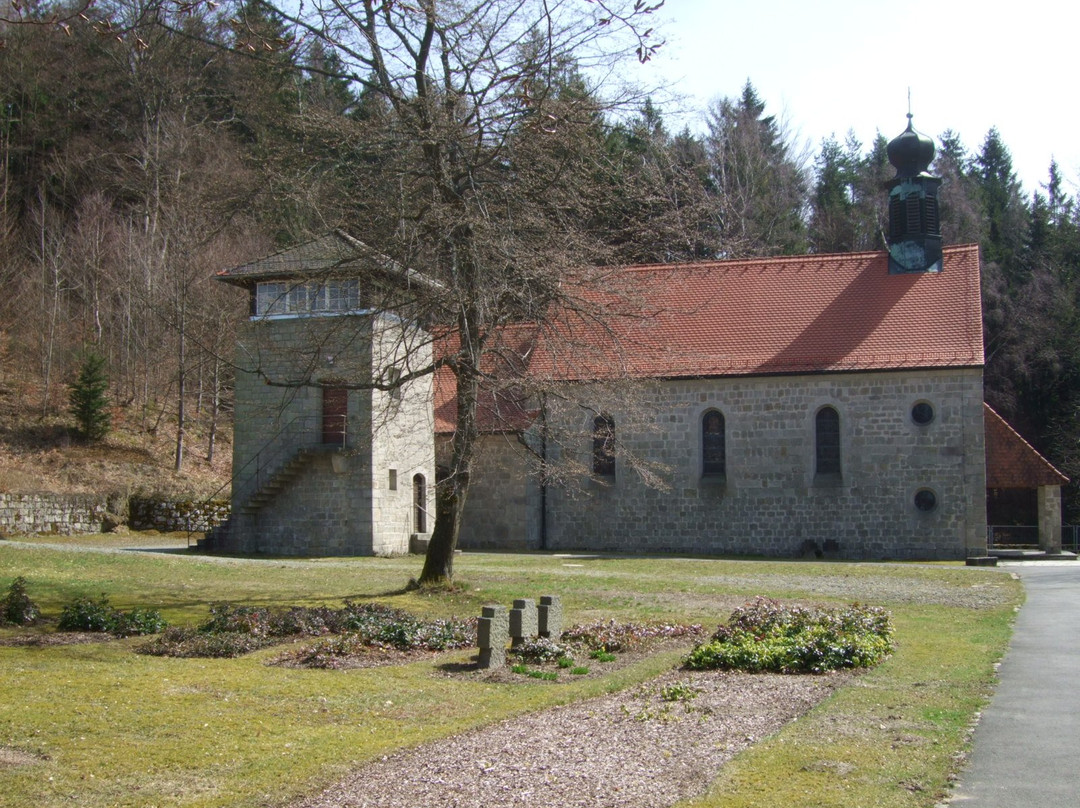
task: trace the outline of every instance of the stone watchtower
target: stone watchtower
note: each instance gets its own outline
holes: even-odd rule
[[[933,141],[913,128],[909,112],[907,129],[887,145],[888,159],[896,170],[896,176],[889,184],[889,231],[887,240],[889,255],[889,269],[890,273],[940,272],[942,265],[942,242],[937,194],[942,180],[927,173],[935,152]]]
[[[431,338],[409,314],[417,298],[431,282],[376,255],[346,233],[337,230],[321,238],[250,264],[221,272],[218,279],[246,290],[250,300],[250,317],[238,330],[231,519],[210,538],[214,550],[292,555],[384,555],[408,552],[412,538],[425,538],[433,526],[434,460],[432,377],[430,372],[399,385],[399,381],[431,363]]]

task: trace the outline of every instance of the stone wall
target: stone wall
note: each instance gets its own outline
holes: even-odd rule
[[[66,535],[101,532],[109,504],[105,496],[66,496],[50,494],[0,494],[0,534],[57,534]]]
[[[228,502],[176,501],[136,498],[129,499],[129,526],[136,530],[156,530],[162,532],[206,532],[229,518],[230,506]]]
[[[652,464],[669,488],[647,485],[618,458],[614,477],[601,481],[582,478],[577,489],[548,487],[543,545],[549,549],[791,556],[800,554],[810,541],[845,558],[956,559],[985,553],[985,468],[981,370],[961,369],[671,381],[643,388],[638,402],[648,424],[632,426],[640,413],[612,410],[618,440]],[[486,476],[474,483],[465,515],[477,546],[498,546],[504,539],[483,525],[494,518],[493,499],[510,508],[511,503]],[[825,406],[836,408],[840,418],[841,473],[815,474],[815,416]],[[724,414],[727,470],[723,478],[702,475],[702,418],[712,408]],[[576,444],[549,457],[591,467],[591,416],[575,408],[553,415],[553,428],[580,435]],[[934,409],[930,423],[917,424],[911,410],[921,402]],[[924,511],[915,504],[918,492],[932,492],[935,507]]]
[[[37,534],[42,533],[68,535],[101,532],[112,518],[127,516],[127,525],[136,530],[157,530],[163,532],[178,532],[183,531],[204,532],[229,518],[230,504],[223,502],[172,501],[141,498],[133,498],[125,502],[122,497],[41,493],[37,494],[0,494],[0,534]]]
[[[377,555],[403,554],[409,551],[411,535],[427,538],[434,527],[435,463],[433,395],[433,375],[425,374],[392,391],[372,390],[372,429],[371,440],[373,553]],[[402,376],[431,364],[431,345],[417,329],[404,329],[400,322],[384,317],[375,323],[372,360],[375,367],[383,369],[379,375],[388,375],[390,368]],[[418,515],[418,504],[423,513]]]
[[[541,549],[539,487],[528,471],[521,445],[513,434],[483,435],[479,441],[470,490],[459,539],[460,549],[482,549],[515,550]],[[440,455],[448,458],[450,449],[447,439],[440,444]]]

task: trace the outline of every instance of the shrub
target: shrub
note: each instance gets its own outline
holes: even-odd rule
[[[868,667],[876,664],[891,653],[893,628],[888,613],[879,608],[856,604],[840,609],[813,608],[785,605],[767,598],[758,598],[734,612],[728,624],[720,627],[709,642],[696,647],[687,658],[685,666],[695,669],[734,669],[752,672],[817,673],[844,668]]]
[[[116,611],[109,603],[106,596],[102,595],[97,601],[87,597],[81,597],[63,607],[57,628],[62,631],[108,632],[114,624]]]
[[[120,611],[115,612],[113,628],[109,632],[118,637],[137,636],[160,633],[168,626],[158,610],[137,608],[125,613]]]
[[[510,652],[523,661],[538,664],[568,662],[572,665],[573,657],[569,648],[559,644],[548,638],[542,638],[527,639]]]
[[[240,656],[270,644],[268,639],[250,633],[231,632],[209,633],[189,628],[168,628],[159,636],[137,647],[135,651],[140,654],[186,658],[196,657],[207,658],[230,658]]]
[[[378,604],[357,604],[346,602],[342,623],[344,629],[355,632],[367,646],[394,648],[398,650],[420,650],[439,651],[472,646],[475,641],[475,626],[469,621],[440,619],[431,621],[424,621],[405,611]]]
[[[297,664],[307,667],[329,669],[344,667],[346,658],[362,653],[370,647],[356,634],[346,634],[326,638],[298,651],[289,653],[286,658]]]
[[[63,607],[57,628],[61,631],[77,631],[109,633],[119,637],[156,633],[161,631],[168,625],[157,610],[138,608],[126,613],[112,607],[106,596],[102,595],[98,600],[85,597],[81,597]]]
[[[210,606],[210,617],[198,626],[198,631],[209,634],[236,633],[269,636],[271,627],[270,610],[264,607],[256,607],[240,606],[227,603],[215,603]]]
[[[275,609],[220,603],[211,604],[209,617],[198,626],[197,633],[209,637],[249,637],[247,641],[222,639],[199,641],[187,634],[176,634],[144,649],[143,653],[183,656],[233,656],[272,644],[283,637],[337,635],[289,656],[297,663],[312,667],[341,667],[343,658],[375,648],[409,651],[416,650],[437,651],[472,646],[475,641],[475,624],[469,621],[453,620],[424,621],[405,611],[378,604],[357,604],[347,601],[344,608],[312,607],[291,607],[287,609]]]
[[[675,682],[661,687],[659,695],[662,701],[669,702],[681,701],[682,702],[687,702],[697,697],[700,691],[689,683],[685,682]]]
[[[574,626],[562,633],[562,642],[579,644],[593,650],[597,649],[611,653],[625,652],[659,640],[701,635],[702,629],[701,625],[688,625],[669,623],[618,623],[613,619],[606,622],[600,621],[589,624]]]
[[[40,609],[29,597],[26,590],[26,579],[20,575],[12,581],[7,593],[0,601],[0,624],[29,625],[35,622],[40,615]]]

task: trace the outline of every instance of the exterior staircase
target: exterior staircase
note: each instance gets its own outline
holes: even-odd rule
[[[238,509],[240,513],[253,515],[268,503],[272,501],[297,478],[306,466],[318,455],[331,451],[339,450],[339,447],[323,447],[301,448],[287,461],[277,468],[267,481],[260,486]],[[232,521],[235,515],[230,515],[228,519],[216,526],[196,543],[199,550],[210,551],[227,545]]]
[[[299,449],[290,459],[283,464],[239,507],[239,512],[247,514],[255,514],[264,506],[275,499],[280,492],[288,487],[319,452],[314,449]]]

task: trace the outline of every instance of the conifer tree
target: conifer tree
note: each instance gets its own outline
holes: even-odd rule
[[[706,144],[713,192],[722,210],[721,225],[724,252],[728,255],[764,255],[803,252],[807,246],[804,216],[807,188],[803,160],[797,155],[791,138],[773,115],[765,115],[765,105],[748,79],[738,99],[722,99],[714,103],[708,111]]]
[[[70,391],[69,399],[71,413],[76,418],[78,434],[85,440],[96,441],[103,439],[108,432],[111,424],[111,417],[108,409],[109,403],[107,395],[108,379],[105,369],[105,358],[95,352],[89,351],[84,354],[78,376]]]

